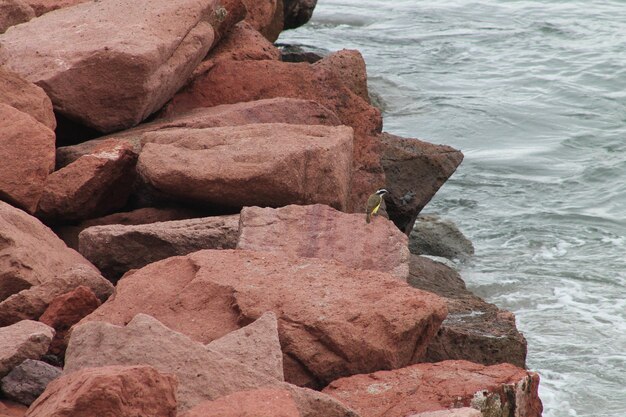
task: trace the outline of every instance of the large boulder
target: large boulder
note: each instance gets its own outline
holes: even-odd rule
[[[9,27],[26,22],[35,17],[35,11],[23,0],[0,0],[0,34],[6,31]]]
[[[43,89],[36,85],[26,80],[19,75],[0,66],[0,103],[4,103],[32,116],[38,121],[52,130],[56,129],[56,121],[51,101]]]
[[[289,391],[285,389],[273,389],[265,388],[238,392],[219,398],[213,401],[206,401],[199,404],[190,410],[180,415],[180,417],[239,417],[248,416],[252,417],[256,416],[287,417],[302,417]]]
[[[317,0],[283,0],[284,8],[284,29],[293,29],[301,26],[308,22],[312,16],[315,7],[317,3]]]
[[[45,282],[30,287],[12,295],[0,302],[0,326],[6,326],[25,319],[37,320],[46,310],[51,302],[57,297],[72,291],[80,286],[84,286],[90,289],[96,296],[100,302],[104,302],[114,291],[113,285],[103,277],[91,266],[79,264]]]
[[[176,417],[176,391],[177,381],[175,375],[162,373],[150,366],[110,366],[98,368],[83,369],[73,373],[64,375],[49,384],[45,391],[31,406],[25,417],[89,417],[98,415],[107,416],[131,416]]]
[[[54,335],[54,330],[48,326],[39,322],[29,320],[25,320],[6,327],[0,327],[0,378],[4,377],[15,367],[27,359],[38,359],[46,353]]]
[[[410,138],[404,138],[387,133],[382,133],[381,138],[383,146],[383,153],[381,159],[386,178],[386,189],[390,192],[385,196],[387,203],[387,211],[392,221],[408,235],[411,231],[417,217],[420,212],[438,190],[456,170],[463,160],[463,153],[446,145],[436,145]]]
[[[239,391],[267,387],[289,390],[303,417],[356,417],[351,411],[326,395],[311,390],[299,388],[276,379],[240,362],[241,355],[237,355],[234,359],[221,352],[212,349],[164,326],[154,318],[140,313],[132,319],[125,328],[98,321],[78,325],[72,333],[66,357],[65,372],[72,372],[87,367],[113,365],[150,364],[162,372],[175,373],[179,382],[177,394],[179,412],[184,412],[206,400],[213,400]],[[254,345],[248,345],[249,349],[254,350]]]
[[[445,361],[433,364],[419,364],[392,371],[382,371],[367,375],[358,375],[334,381],[322,391],[331,395],[358,412],[364,417],[402,417],[424,412],[471,406],[481,411],[484,416],[503,417],[515,416],[534,417],[541,417],[542,405],[538,395],[539,375],[508,364],[486,366],[464,361]]]
[[[366,77],[357,73],[365,69],[361,64],[362,58],[356,60],[355,51],[339,51],[313,65],[306,63],[289,63],[270,60],[255,60],[239,61],[229,60],[218,62],[205,73],[198,76],[174,97],[162,114],[169,117],[198,107],[205,107],[279,97],[287,97],[305,99],[316,101],[336,113],[342,124],[353,127],[355,135],[353,175],[351,191],[351,211],[363,211],[368,196],[378,188],[384,186],[384,174],[380,161],[381,146],[378,136],[382,128],[381,112],[352,90],[355,85],[353,80]],[[347,68],[336,68],[332,65],[327,65],[325,60],[344,63],[353,62],[355,67]],[[337,60],[336,55],[348,55],[352,58],[348,60]],[[347,81],[343,81],[343,75],[349,72],[355,73]]]
[[[105,143],[114,144],[131,143],[135,152],[140,152],[142,144],[142,138],[144,133],[175,128],[191,128],[198,129],[215,127],[234,126],[261,123],[284,123],[308,125],[317,125],[338,126],[342,124],[336,115],[329,109],[313,101],[278,97],[278,98],[192,109],[187,112],[167,118],[158,119],[152,122],[142,124],[136,127],[101,138],[95,139],[71,146],[57,148],[57,169],[67,165],[84,155],[92,153]]]
[[[0,166],[0,199],[5,200],[31,213],[35,211],[38,202],[43,192],[46,179],[54,168],[55,148],[55,134],[51,129],[38,121],[34,117],[11,106],[0,102],[0,131],[2,135],[0,142],[0,158],[2,162]]]
[[[435,295],[414,289],[391,275],[382,272],[351,269],[334,261],[311,258],[294,258],[280,254],[235,250],[204,250],[182,257],[175,257],[151,264],[126,276],[118,283],[115,296],[81,322],[98,320],[118,324],[127,323],[137,313],[148,313],[174,329],[180,331],[199,341],[207,343],[256,319],[267,311],[273,311],[278,317],[280,340],[284,355],[285,380],[302,385],[318,387],[340,376],[377,370],[398,368],[420,360],[446,314],[445,303]]]
[[[8,297],[32,286],[55,280],[60,275],[78,265],[83,265],[95,271],[95,267],[91,264],[77,252],[69,248],[47,227],[35,218],[3,202],[0,202],[0,303]]]
[[[306,206],[291,205],[275,209],[255,207],[247,207],[242,210],[237,248],[246,250],[267,251],[281,253],[296,257],[310,257],[326,259],[332,259],[351,267],[381,271],[392,275],[404,281],[408,278],[409,262],[408,238],[389,221],[381,217],[367,225],[364,214],[351,214],[343,213],[324,205],[317,204]]]
[[[138,160],[137,169],[143,180],[156,190],[174,199],[221,207],[237,208],[248,205],[277,206],[292,204],[324,203],[341,209],[347,208],[351,173],[353,137],[352,129],[345,127],[310,126],[285,124],[257,124],[251,125],[205,129],[178,128],[143,134],[144,146]]]
[[[159,222],[140,225],[121,225],[117,224],[88,227],[79,234],[79,252],[96,265],[105,277],[116,282],[123,274],[132,269],[138,269],[150,263],[173,256],[184,255],[203,249],[232,249],[236,248],[239,226],[239,215],[226,215],[183,220]]]
[[[0,381],[0,390],[5,397],[26,405],[30,405],[42,394],[49,383],[61,375],[61,369],[44,362],[30,359],[26,359]],[[0,416],[2,415],[0,410]]]
[[[283,0],[242,0],[246,7],[247,11],[245,21],[262,34],[271,42],[275,42],[283,28]]]
[[[0,64],[5,66],[44,88],[52,100],[56,110],[69,118],[104,132],[119,130],[135,125],[157,110],[183,86],[194,69],[201,61],[214,43],[237,19],[233,19],[241,5],[234,1],[228,2],[229,10],[217,2],[202,0],[185,0],[174,2],[167,0],[113,0],[88,2],[46,14],[27,23],[13,27],[0,37]]]
[[[466,260],[474,254],[474,248],[472,243],[459,229],[451,220],[445,219],[435,215],[420,215],[413,226],[409,236],[409,248],[412,254],[437,256],[454,260]]]
[[[445,265],[417,255],[411,255],[409,284],[413,287],[432,292],[445,298],[449,313],[431,342],[423,359],[426,362],[436,362],[452,359],[460,359],[487,365],[502,363],[510,363],[525,369],[527,346],[525,338],[516,328],[514,315],[508,311],[500,310],[496,305],[488,303],[468,290],[458,272]]]
[[[137,155],[129,144],[111,144],[107,146],[102,146],[91,154],[82,156],[72,163],[51,174],[46,180],[45,188],[38,205],[37,216],[53,223],[76,221],[101,216],[109,213],[124,206],[132,190],[135,177],[135,167],[137,159]]]

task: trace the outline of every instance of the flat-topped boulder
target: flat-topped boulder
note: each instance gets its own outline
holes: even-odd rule
[[[446,307],[438,296],[415,289],[385,272],[352,269],[333,261],[313,258],[295,258],[275,253],[237,250],[204,250],[182,257],[175,257],[151,264],[124,277],[118,283],[115,296],[81,321],[105,321],[116,324],[126,323],[139,313],[150,314],[175,330],[182,332],[199,341],[207,343],[245,325],[268,311],[273,311],[278,319],[286,381],[304,385],[318,387],[338,377],[372,370],[397,368],[419,361],[446,314]]]
[[[483,416],[504,417],[512,416],[541,417],[542,405],[538,395],[539,376],[535,373],[507,364],[487,366],[464,361],[446,361],[432,364],[418,364],[400,369],[353,376],[334,381],[322,391],[333,396],[365,417],[404,417],[426,412],[465,407],[471,407],[481,411]]]
[[[159,192],[179,201],[188,201],[221,207],[264,206],[279,206],[289,204],[324,203],[343,210],[347,207],[351,174],[353,130],[348,127],[311,126],[284,124],[256,124],[250,125],[204,129],[189,129],[183,128],[163,130],[144,134],[142,140],[146,142],[139,157],[137,169],[142,179]]]
[[[381,271],[392,275],[404,281],[408,278],[409,262],[408,238],[388,220],[380,216],[376,217],[370,224],[365,223],[365,214],[350,214],[340,212],[330,207],[319,204],[304,206],[291,205],[275,209],[271,208],[245,207],[241,212],[239,239],[237,245],[238,249],[276,252],[298,257],[310,257],[326,259],[332,259],[351,267]]]
[[[136,125],[161,107],[181,87],[218,38],[236,21],[231,18],[242,5],[234,1],[226,3],[228,10],[219,2],[208,0],[185,0],[174,2],[166,0],[110,0],[86,2],[43,15],[24,24],[13,27],[0,37],[0,63],[43,88],[52,100],[55,110],[72,119],[103,132],[119,130]]]

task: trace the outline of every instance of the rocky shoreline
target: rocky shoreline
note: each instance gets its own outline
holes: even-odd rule
[[[541,417],[538,375],[525,369],[526,341],[516,328],[514,315],[471,294],[455,269],[421,254],[459,258],[473,254],[471,246],[448,221],[417,215],[464,159],[460,150],[384,133],[381,112],[370,101],[364,60],[358,51],[342,50],[314,59],[273,45],[282,30],[300,26],[310,19],[316,0],[153,0],[8,0],[0,3],[0,304],[0,416],[191,416]],[[382,187],[388,189],[383,210],[367,225],[363,211],[369,194]]]

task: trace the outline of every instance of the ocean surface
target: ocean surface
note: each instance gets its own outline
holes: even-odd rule
[[[606,0],[565,1],[457,0],[319,0],[312,21],[304,27],[283,33],[278,42],[298,43],[332,50],[351,48],[360,50],[367,62],[370,90],[383,100],[385,130],[396,134],[454,146],[465,153],[464,162],[424,211],[452,219],[475,244],[477,255],[460,269],[469,287],[489,301],[516,313],[518,327],[528,339],[528,367],[541,375],[540,395],[544,403],[544,416],[626,417],[626,1]]]

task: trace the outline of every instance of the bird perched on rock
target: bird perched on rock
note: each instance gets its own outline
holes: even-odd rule
[[[366,222],[370,223],[372,216],[376,215],[380,207],[383,202],[383,196],[388,192],[385,188],[380,188],[374,193],[370,195],[367,201],[366,208]]]

